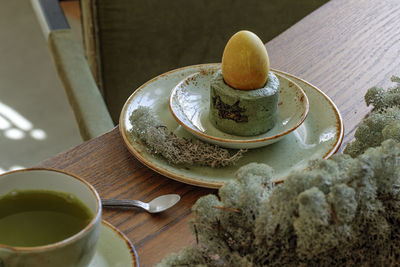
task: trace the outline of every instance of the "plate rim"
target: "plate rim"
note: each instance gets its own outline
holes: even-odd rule
[[[102,219],[102,227],[106,227],[110,229],[117,234],[118,234],[119,238],[124,240],[127,248],[128,249],[131,256],[132,262],[132,267],[139,267],[139,263],[137,251],[136,250],[129,238],[120,230],[104,219]],[[101,236],[100,234],[99,238],[99,242],[100,242]]]
[[[327,159],[338,151],[343,141],[344,135],[344,122],[338,107],[337,106],[329,96],[316,86],[307,81],[292,74],[279,70],[274,70],[285,75],[299,80],[313,88],[321,94],[331,105],[332,106],[336,116],[339,123],[338,127],[339,129],[340,134],[337,141],[335,146],[322,157],[326,159]]]
[[[222,64],[220,63],[207,63],[203,64],[191,65],[174,69],[159,75],[151,79],[136,89],[129,97],[126,101],[121,111],[119,119],[119,131],[125,146],[132,155],[143,164],[154,171],[166,177],[174,180],[180,182],[196,186],[208,188],[217,189],[224,185],[225,182],[195,180],[183,174],[180,175],[154,164],[144,157],[141,152],[133,148],[130,144],[131,143],[126,133],[127,131],[124,124],[124,115],[125,115],[129,105],[134,97],[144,88],[149,84],[161,78],[169,75],[175,72],[182,71],[193,68],[208,68]],[[344,132],[343,119],[336,105],[324,92],[314,85],[296,76],[280,70],[275,69],[275,71],[302,81],[311,87],[325,98],[327,102],[329,102],[333,109],[338,122],[339,122],[338,129],[339,135],[335,144],[322,158],[327,159],[328,158],[338,151],[343,141]]]
[[[277,74],[275,69],[271,68],[271,71],[278,76],[284,79],[288,80],[288,82],[293,84],[302,95],[304,98],[304,104],[305,108],[302,112],[300,119],[297,121],[295,125],[290,128],[271,136],[251,139],[245,139],[241,140],[237,139],[228,139],[220,137],[214,136],[198,131],[187,125],[176,115],[172,108],[173,96],[174,92],[176,92],[178,86],[185,82],[188,78],[197,74],[202,73],[201,71],[196,72],[182,79],[177,85],[172,88],[170,93],[168,102],[170,111],[175,120],[187,130],[191,133],[195,135],[200,136],[207,140],[211,140],[215,142],[226,143],[236,145],[240,145],[260,143],[269,143],[267,144],[261,144],[257,147],[267,146],[268,145],[273,143],[271,142],[277,141],[284,136],[292,132],[298,128],[304,122],[308,115],[309,111],[309,101],[307,96],[303,89],[295,82],[288,78],[278,73]],[[219,65],[214,68],[219,70]],[[256,148],[255,146],[250,148]],[[242,148],[247,148],[245,147],[239,147]]]

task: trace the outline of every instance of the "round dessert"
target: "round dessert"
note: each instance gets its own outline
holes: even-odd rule
[[[279,93],[279,80],[273,73],[269,71],[269,60],[266,48],[259,37],[253,33],[248,31],[240,31],[232,36],[225,47],[222,58],[222,72],[217,72],[210,84],[210,120],[218,129],[226,133],[241,136],[250,136],[262,134],[273,128],[276,122]]]
[[[221,71],[215,74],[210,84],[210,119],[216,128],[224,132],[235,135],[244,136],[251,136],[264,133],[273,128],[276,121],[279,93],[279,79],[271,72],[268,73],[268,80],[264,87],[252,90],[238,90],[233,88],[225,83]]]

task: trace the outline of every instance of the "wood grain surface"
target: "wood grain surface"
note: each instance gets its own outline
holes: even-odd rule
[[[369,110],[364,103],[363,97],[367,89],[376,85],[383,87],[389,87],[391,75],[400,75],[400,0],[332,0],[268,43],[267,47],[272,67],[288,72],[308,81],[318,87],[334,100],[342,114],[345,126],[345,135],[344,144],[351,140],[356,126]],[[159,195],[169,193],[178,193],[183,197],[177,206],[159,215],[152,215],[134,209],[126,210],[104,210],[103,218],[124,232],[130,239],[136,248],[139,255],[140,266],[153,266],[169,253],[177,251],[184,246],[195,243],[195,237],[190,233],[187,223],[191,217],[190,208],[200,196],[217,191],[186,185],[166,178],[147,168],[130,155],[122,141],[117,127],[110,132],[89,141],[45,161],[41,162],[38,166],[64,170],[75,174],[87,180],[94,185],[102,197],[129,198],[147,201]]]
[[[306,80],[324,91],[337,105],[344,119],[345,135],[342,147],[353,138],[355,128],[360,121],[369,111],[364,102],[364,96],[366,91],[373,86],[386,87],[391,85],[390,78],[393,74],[400,76],[400,0],[338,0],[329,2],[271,41],[266,45],[272,67],[288,72]]]
[[[147,168],[129,153],[123,142],[117,127],[111,131],[97,138],[88,141],[66,152],[39,163],[38,167],[43,167],[62,170],[77,175],[91,183],[99,193],[101,198],[118,198],[137,199],[148,201],[162,194],[175,193],[181,195],[181,201],[174,207],[160,214],[150,214],[137,209],[103,209],[103,218],[127,235],[136,249],[139,255],[140,266],[151,266],[155,264],[171,252],[175,252],[186,245],[193,244],[195,239],[187,225],[191,215],[190,211],[191,207],[199,197],[217,191],[183,184],[164,177]]]

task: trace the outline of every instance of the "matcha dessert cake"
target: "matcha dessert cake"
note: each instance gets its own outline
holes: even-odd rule
[[[279,79],[271,72],[269,72],[268,81],[263,88],[251,90],[238,90],[231,87],[224,82],[221,71],[217,72],[210,85],[211,113],[212,122],[217,128],[227,133],[243,136],[249,136],[256,135],[269,131],[274,125],[276,120],[277,106],[279,94]]]
[[[276,122],[279,93],[279,80],[269,69],[269,61],[266,49],[259,37],[253,33],[248,31],[240,31],[231,37],[224,50],[222,60],[222,70],[217,72],[214,76],[210,84],[210,119],[216,128],[226,133],[241,136],[252,136],[262,134],[273,128]]]

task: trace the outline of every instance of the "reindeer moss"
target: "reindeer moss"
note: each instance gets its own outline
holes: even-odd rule
[[[193,140],[180,137],[169,131],[158,119],[148,107],[140,107],[133,111],[130,117],[130,121],[133,127],[130,133],[132,138],[136,137],[146,144],[149,152],[163,157],[169,162],[173,164],[210,166],[214,168],[223,167],[235,164],[242,156],[245,150],[237,150],[233,151],[203,142],[197,139]]]
[[[367,118],[360,123],[355,133],[355,141],[349,144],[343,152],[354,157],[360,155],[369,147],[375,147],[381,144],[385,140],[392,138],[400,140],[400,77],[392,77],[392,81],[396,83],[396,86],[385,91],[384,89],[375,87],[369,89],[365,96],[366,105],[372,105],[374,108]]]

